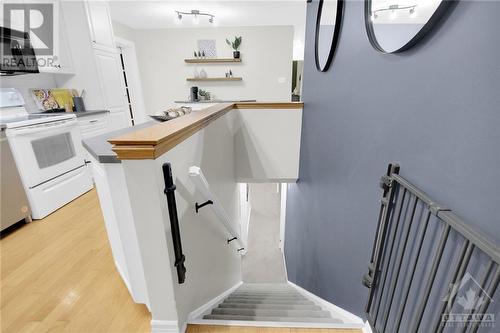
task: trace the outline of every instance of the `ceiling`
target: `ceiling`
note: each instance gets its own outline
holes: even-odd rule
[[[279,0],[271,1],[261,0],[245,1],[231,0],[215,1],[205,0],[191,1],[187,0],[181,1],[143,1],[137,0],[135,1],[110,1],[111,15],[113,20],[135,29],[183,28],[206,27],[257,26],[282,25],[294,25],[294,59],[303,59],[306,12],[306,0]],[[215,15],[214,23],[210,24],[207,17],[200,16],[197,23],[192,17],[184,17],[180,22],[175,11],[189,11],[193,9]]]

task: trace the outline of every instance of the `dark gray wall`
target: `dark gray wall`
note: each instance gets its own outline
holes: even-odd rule
[[[347,1],[339,47],[331,68],[327,73],[319,73],[314,67],[314,28],[317,3],[308,4],[303,97],[305,103],[301,151],[300,180],[288,188],[286,240],[285,253],[289,280],[358,315],[362,315],[368,291],[361,284],[361,278],[366,271],[376,227],[381,191],[378,186],[379,179],[390,161],[400,162],[402,175],[423,189],[432,197],[451,208],[468,222],[498,241],[500,237],[500,29],[498,18],[500,3],[496,1],[477,2],[463,1],[458,4],[440,27],[426,40],[407,52],[396,55],[385,55],[377,52],[370,45],[364,30],[363,1]]]

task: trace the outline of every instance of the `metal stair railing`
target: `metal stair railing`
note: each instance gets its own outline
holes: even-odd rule
[[[488,325],[495,315],[487,313],[500,281],[500,247],[485,236],[472,228],[450,210],[439,205],[425,193],[399,175],[399,165],[390,163],[386,174],[382,177],[381,186],[384,190],[380,208],[379,219],[368,272],[363,278],[363,284],[370,289],[365,311],[373,332],[442,332],[445,327],[452,327],[460,332],[477,332],[479,328]],[[457,296],[469,281],[475,282],[476,293],[482,293],[467,306],[462,306],[463,312],[452,311],[465,301]],[[441,293],[448,287],[447,293]],[[459,251],[453,251],[457,246]]]
[[[201,204],[196,203],[195,208],[197,213],[204,206],[210,205],[218,219],[223,225],[230,236],[227,241],[230,243],[234,241],[237,245],[237,252],[245,253],[246,246],[241,239],[238,231],[234,228],[228,215],[215,194],[210,190],[210,186],[200,168],[196,166],[189,167],[189,175],[196,187],[196,188],[206,201]]]

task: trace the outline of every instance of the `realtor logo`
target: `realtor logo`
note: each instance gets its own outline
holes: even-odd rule
[[[453,326],[464,327],[470,325],[477,325],[491,327],[495,326],[494,314],[490,313],[481,313],[482,306],[486,303],[493,302],[492,298],[474,278],[471,274],[467,272],[460,282],[450,285],[448,292],[443,301],[447,303],[446,312],[441,318],[442,324],[448,327]],[[456,312],[451,311],[455,308]]]
[[[11,29],[30,33],[29,34],[32,46],[37,56],[49,56],[54,55],[54,43],[55,39],[54,32],[54,3],[3,3],[4,21],[3,26]]]

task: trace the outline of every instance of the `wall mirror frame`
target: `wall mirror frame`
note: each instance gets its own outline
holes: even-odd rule
[[[328,55],[321,55],[320,45],[321,41],[320,37],[321,31],[321,25],[322,13],[325,13],[324,8],[324,0],[319,0],[317,12],[315,32],[315,59],[316,67],[318,71],[325,72],[328,70],[333,60],[337,47],[340,35],[342,23],[343,14],[344,10],[344,0],[337,0],[336,2],[335,21],[333,27],[333,33],[331,33],[331,36],[323,36],[328,43],[329,41],[328,51]],[[323,62],[322,59],[326,59]]]
[[[427,21],[413,37],[409,38],[407,42],[401,45],[400,47],[393,50],[387,50],[379,43],[373,26],[372,13],[372,5],[375,0],[365,0],[365,26],[369,41],[374,48],[378,51],[385,54],[398,53],[405,51],[414,46],[428,35],[429,33],[446,14],[448,10],[457,0],[440,0],[439,4]]]

